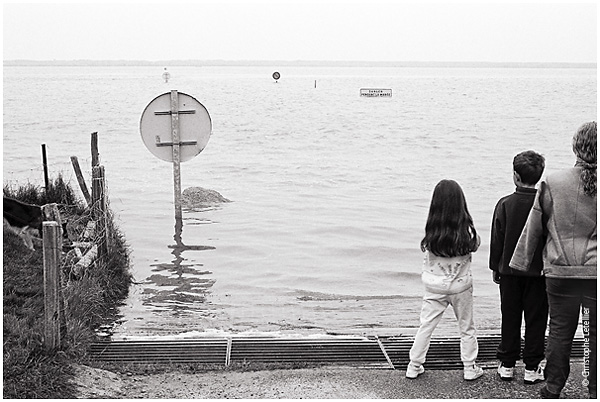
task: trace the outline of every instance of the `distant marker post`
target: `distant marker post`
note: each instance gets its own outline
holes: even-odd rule
[[[277,72],[274,72],[272,76],[276,83],[277,83],[277,82],[280,78],[280,73],[276,71]]]
[[[166,66],[162,75],[163,80],[164,78],[165,83],[169,83],[168,82],[170,78],[170,73],[168,72]]]

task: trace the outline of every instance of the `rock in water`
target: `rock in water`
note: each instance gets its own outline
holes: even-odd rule
[[[182,203],[189,207],[193,207],[231,202],[231,201],[224,197],[216,191],[199,187],[191,187],[184,190],[182,194]]]

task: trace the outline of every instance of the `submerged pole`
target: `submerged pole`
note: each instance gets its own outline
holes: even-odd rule
[[[176,220],[182,218],[181,199],[181,181],[180,158],[180,146],[179,123],[179,115],[178,94],[177,90],[171,90],[171,121],[172,143],[173,175],[174,173],[174,193],[175,215]]]

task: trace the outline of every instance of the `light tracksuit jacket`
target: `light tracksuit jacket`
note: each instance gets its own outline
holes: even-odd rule
[[[530,269],[532,258],[539,241],[546,235],[546,242],[543,253],[544,265],[543,272],[547,278],[596,279],[597,263],[597,197],[585,195],[583,191],[583,185],[580,179],[581,167],[576,167],[549,175],[546,180],[541,182],[535,201],[510,263],[511,268],[526,271]]]
[[[422,281],[427,291],[438,294],[458,294],[472,287],[472,274],[471,269],[472,253],[463,256],[451,257],[439,257],[427,250],[425,255],[422,272]]]

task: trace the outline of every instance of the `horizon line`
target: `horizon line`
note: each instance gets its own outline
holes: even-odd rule
[[[328,65],[345,66],[368,65],[391,66],[429,66],[433,65],[448,66],[539,66],[597,68],[597,62],[558,62],[522,61],[518,62],[512,61],[385,61],[363,60],[276,60],[218,59],[203,60],[199,59],[173,59],[155,60],[133,59],[48,59],[42,60],[24,59],[3,60],[3,65],[13,66],[22,65],[128,65],[174,65],[178,66],[225,65],[302,65],[306,66],[315,65]]]

